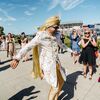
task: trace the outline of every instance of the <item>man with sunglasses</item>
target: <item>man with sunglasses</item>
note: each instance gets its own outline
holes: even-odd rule
[[[72,50],[66,47],[62,42],[59,37],[60,35],[57,31],[59,30],[57,30],[59,27],[60,21],[58,16],[55,16],[48,18],[44,25],[42,25],[39,29],[39,33],[38,31],[36,35],[32,40],[32,41],[28,43],[25,47],[20,50],[18,54],[13,58],[15,59],[11,62],[11,66],[14,70],[16,68],[18,64],[20,59],[32,48],[34,47],[33,52],[33,60],[34,64],[33,69],[33,73],[35,78],[40,77],[46,79],[46,80],[50,85],[51,87],[49,93],[48,100],[57,100],[62,87],[64,83],[64,80],[66,80],[66,75],[64,70],[61,66],[61,64],[59,60],[58,53],[58,44],[61,48],[65,48],[67,51],[72,52]],[[39,48],[39,53],[38,51]]]

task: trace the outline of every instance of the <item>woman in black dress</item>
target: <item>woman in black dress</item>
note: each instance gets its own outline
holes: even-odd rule
[[[81,41],[82,47],[83,48],[79,59],[79,63],[82,63],[84,66],[83,70],[84,68],[83,73],[85,79],[86,77],[87,66],[89,66],[89,79],[92,79],[93,67],[94,64],[95,66],[96,62],[96,58],[94,48],[95,46],[96,48],[97,44],[94,38],[91,38],[91,35],[89,31],[88,31],[84,33],[84,36]]]

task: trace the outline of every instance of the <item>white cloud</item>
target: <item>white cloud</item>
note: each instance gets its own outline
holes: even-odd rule
[[[67,0],[63,0],[65,1],[61,2],[61,5],[64,10],[69,10],[77,6],[83,2],[85,0],[71,0],[68,2]]]
[[[50,0],[52,1],[48,9],[48,10],[52,10],[54,8],[60,3],[60,0]]]
[[[38,8],[34,7],[31,7],[27,9],[24,13],[29,16],[33,15],[34,13],[33,12]]]
[[[0,21],[2,21],[2,18],[0,16]]]
[[[33,14],[33,13],[29,11],[25,11],[24,13],[29,16]]]
[[[31,7],[30,9],[29,7],[29,10],[34,11],[38,8],[35,7]]]
[[[86,0],[52,0],[52,2],[49,7],[48,10],[51,10],[59,5],[65,10],[69,10],[77,6],[85,1]]]
[[[8,17],[8,21],[16,21],[16,18],[9,16]]]
[[[12,26],[14,24],[11,23],[7,23],[8,26]]]
[[[4,21],[16,21],[16,18],[13,17],[9,15],[6,11],[1,8],[0,7],[0,11],[6,18],[5,17]]]

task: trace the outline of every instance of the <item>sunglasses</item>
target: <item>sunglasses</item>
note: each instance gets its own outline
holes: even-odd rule
[[[53,26],[54,29],[58,29],[60,27],[57,26]]]
[[[83,34],[90,34],[90,32],[86,32]]]

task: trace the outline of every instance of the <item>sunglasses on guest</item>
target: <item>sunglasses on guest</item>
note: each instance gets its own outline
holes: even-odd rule
[[[86,32],[83,34],[90,34],[90,32]]]

